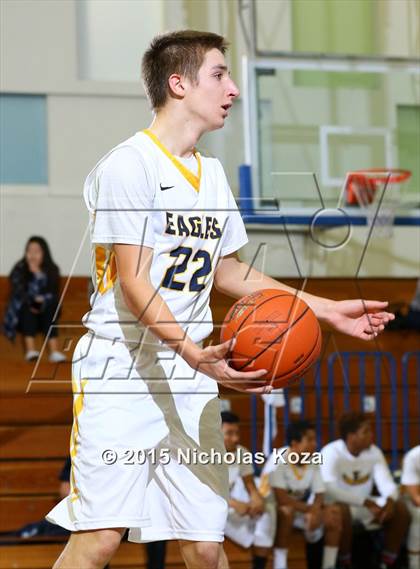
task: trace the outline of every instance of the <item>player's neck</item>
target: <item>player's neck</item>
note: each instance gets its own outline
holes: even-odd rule
[[[354,456],[359,456],[362,451],[362,449],[358,448],[358,447],[347,442],[346,445],[348,452]]]
[[[181,157],[187,157],[191,156],[198,141],[202,134],[200,128],[192,120],[182,116],[182,113],[177,114],[168,112],[162,109],[155,117],[149,129],[167,149],[171,154]]]
[[[296,447],[289,446],[288,449],[288,454],[292,453],[297,454],[299,458],[297,462],[297,466],[302,466],[302,463],[304,456],[300,450],[299,448],[294,448]]]

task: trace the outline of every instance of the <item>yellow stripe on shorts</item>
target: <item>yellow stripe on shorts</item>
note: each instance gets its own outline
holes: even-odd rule
[[[71,501],[73,502],[79,498],[79,493],[76,484],[74,476],[73,461],[77,454],[77,452],[80,442],[78,439],[79,435],[79,425],[78,418],[83,408],[84,398],[84,389],[88,380],[86,379],[81,380],[80,385],[80,389],[74,377],[72,380],[72,386],[74,395],[73,408],[73,422],[70,443],[70,455],[72,463],[70,486],[71,486]]]

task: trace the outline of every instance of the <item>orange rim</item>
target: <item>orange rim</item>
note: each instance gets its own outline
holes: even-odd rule
[[[388,181],[388,183],[396,183],[408,180],[411,176],[412,172],[408,170],[400,169],[386,168],[382,169],[378,168],[374,168],[370,169],[366,169],[350,172],[348,176],[348,182],[359,179],[361,182],[368,180],[375,184]]]

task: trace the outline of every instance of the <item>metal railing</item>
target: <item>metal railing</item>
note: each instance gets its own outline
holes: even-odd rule
[[[393,355],[388,352],[336,352],[330,355],[327,361],[327,368],[323,371],[319,361],[314,371],[314,381],[302,379],[298,387],[292,394],[300,398],[300,417],[313,420],[315,424],[318,444],[319,448],[337,437],[336,428],[338,416],[351,408],[373,413],[375,426],[375,442],[380,448],[384,448],[384,427],[390,427],[390,442],[391,470],[399,469],[399,455],[406,452],[420,440],[420,420],[417,421],[417,429],[411,430],[411,434],[416,433],[410,441],[410,401],[414,401],[414,408],[420,410],[420,351],[403,353],[399,367]],[[258,428],[257,396],[252,396],[251,401],[251,447],[253,452],[257,452]],[[291,397],[290,390],[284,389],[285,401],[281,419],[285,430],[290,422],[291,406]],[[312,404],[315,408],[315,415],[308,413],[308,397],[312,397]],[[323,417],[322,402],[326,396],[327,401],[328,415]],[[399,443],[398,431],[400,424],[402,428],[402,447]],[[351,396],[357,395],[357,406],[351,404]],[[373,408],[367,408],[367,397],[369,398]],[[373,383],[367,384],[368,371]],[[270,407],[270,419],[276,411]],[[358,382],[356,387],[353,385],[356,373]],[[272,439],[270,429],[273,422],[269,421],[270,440]],[[322,385],[322,378],[326,379],[326,387]],[[349,378],[353,378],[352,386]],[[336,379],[342,380],[341,385]],[[323,437],[326,431],[328,437]],[[385,399],[384,394],[390,396]]]

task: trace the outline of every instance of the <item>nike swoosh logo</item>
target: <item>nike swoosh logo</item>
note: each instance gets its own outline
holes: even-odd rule
[[[170,189],[174,187],[175,186],[162,186],[162,184],[160,184],[160,188],[162,191]]]

